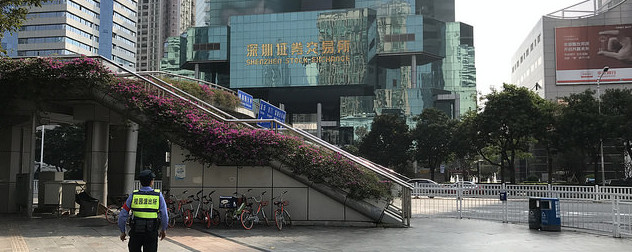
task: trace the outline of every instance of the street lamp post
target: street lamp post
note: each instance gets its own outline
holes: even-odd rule
[[[480,174],[480,162],[482,162],[485,160],[480,159],[476,161],[477,163],[477,181],[479,184],[481,180],[479,179],[481,179]]]
[[[605,172],[604,165],[603,144],[603,138],[600,133],[600,151],[601,171],[601,178],[602,186],[605,186]],[[609,70],[609,66],[605,66],[602,71],[597,80],[597,85],[598,105],[598,112],[601,117],[601,103],[600,86],[600,82],[605,72]]]

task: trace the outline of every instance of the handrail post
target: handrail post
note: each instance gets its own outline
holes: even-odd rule
[[[613,197],[612,202],[612,208],[613,228],[613,237],[617,238],[621,238],[620,231],[620,221],[619,202],[619,198],[617,197]]]
[[[507,201],[503,201],[503,206],[504,204],[503,211],[503,223],[507,223],[508,221],[508,203]],[[506,183],[503,183],[502,186],[502,191],[507,191],[507,187]]]

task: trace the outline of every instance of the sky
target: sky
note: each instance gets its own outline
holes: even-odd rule
[[[477,90],[485,94],[490,93],[492,88],[501,89],[503,83],[511,83],[511,58],[526,37],[540,19],[545,15],[584,1],[582,0],[455,0],[455,21],[466,23],[474,27],[474,41],[477,78]]]

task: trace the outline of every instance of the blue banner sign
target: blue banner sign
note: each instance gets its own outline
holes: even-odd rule
[[[286,112],[262,100],[259,107],[258,119],[275,119],[281,122],[285,122]],[[258,125],[262,127],[268,128],[272,128],[270,122],[259,122]],[[277,127],[279,127],[278,124]]]
[[[245,108],[249,110],[252,110],[253,108],[253,96],[246,93],[240,90],[238,90],[238,96],[241,102],[241,105]]]

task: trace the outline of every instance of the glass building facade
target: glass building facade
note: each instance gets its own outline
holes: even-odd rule
[[[436,107],[457,118],[467,111],[476,109],[476,92],[472,27],[454,21],[454,0],[301,0],[219,0],[210,2],[210,26],[191,28],[181,37],[181,67],[206,74],[204,79],[235,89],[239,89],[275,104],[283,104],[287,114],[287,122],[316,133],[317,107],[321,103],[323,139],[338,144],[348,144],[368,130],[374,117],[381,114],[394,113],[406,118],[410,125],[414,125],[412,118],[426,108]]]
[[[231,73],[245,73],[238,75],[231,75],[230,86],[237,89],[252,88],[319,86],[344,85],[374,85],[374,67],[368,64],[375,54],[375,32],[368,32],[375,16],[371,9],[351,9],[342,11],[285,13],[265,15],[236,16],[231,18],[231,46],[230,65]]]

